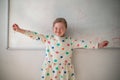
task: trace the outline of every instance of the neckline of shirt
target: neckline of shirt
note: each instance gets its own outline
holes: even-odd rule
[[[56,35],[54,35],[55,39],[59,40],[64,39],[67,37],[65,36],[61,37]]]

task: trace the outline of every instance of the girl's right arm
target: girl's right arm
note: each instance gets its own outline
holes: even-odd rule
[[[13,24],[13,30],[17,32],[21,33],[33,39],[42,41],[44,44],[46,41],[46,37],[44,35],[40,34],[39,34],[36,32],[31,31],[20,28],[17,24]]]

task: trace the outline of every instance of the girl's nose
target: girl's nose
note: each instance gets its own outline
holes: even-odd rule
[[[58,29],[57,32],[60,32],[60,29]]]

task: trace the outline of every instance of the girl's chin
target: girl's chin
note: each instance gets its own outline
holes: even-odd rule
[[[65,35],[55,34],[60,37],[64,36]]]
[[[60,37],[62,36],[60,35],[56,35]]]

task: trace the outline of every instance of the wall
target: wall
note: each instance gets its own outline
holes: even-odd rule
[[[0,0],[0,37],[0,80],[39,80],[40,76],[40,69],[42,62],[44,58],[44,51],[40,50],[10,50],[6,49],[7,47],[7,26],[8,28],[7,21],[7,0]],[[75,50],[75,53],[73,57],[73,62],[75,66],[76,77],[77,79],[75,80],[120,80],[120,49],[102,49],[92,50],[78,49],[80,50]]]

